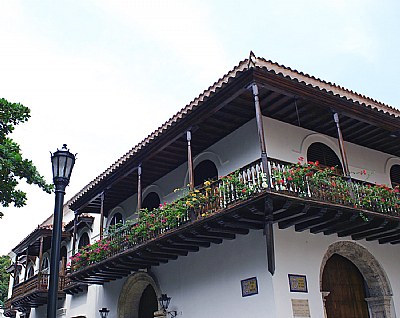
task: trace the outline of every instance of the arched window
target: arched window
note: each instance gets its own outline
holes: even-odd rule
[[[335,152],[329,147],[324,144],[319,142],[315,142],[310,145],[307,151],[307,160],[310,161],[314,162],[319,161],[319,162],[322,166],[331,167],[337,167],[339,173],[343,171],[341,163]]]
[[[109,224],[109,226],[114,226],[118,224],[123,224],[124,222],[123,217],[121,213],[118,212],[113,215]]]
[[[30,263],[28,264],[27,275],[27,279],[28,279],[34,276],[34,267],[32,263]]]
[[[64,259],[63,258],[67,259],[67,248],[64,246],[62,246],[60,252],[60,260]]]
[[[218,177],[218,171],[215,164],[210,160],[204,160],[197,165],[194,170],[194,183],[195,187],[203,185],[204,181],[210,180],[219,178]]]
[[[153,192],[150,192],[145,198],[142,203],[142,208],[146,208],[150,211],[154,210],[154,209],[159,207],[160,203],[160,198],[157,193]]]
[[[85,231],[81,236],[78,243],[78,249],[80,249],[90,244],[90,241],[89,236]]]
[[[393,165],[390,170],[390,175],[391,183],[393,188],[397,186],[400,186],[400,165]]]
[[[41,268],[42,272],[48,272],[49,266],[49,261],[48,257],[43,257]]]

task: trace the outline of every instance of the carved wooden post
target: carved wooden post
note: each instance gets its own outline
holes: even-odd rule
[[[270,275],[274,275],[275,269],[275,260],[274,243],[273,220],[273,204],[272,199],[268,197],[265,202],[264,213],[265,220],[264,221],[264,234],[266,238],[267,253],[267,257],[268,271],[272,274]]]
[[[74,213],[74,221],[73,236],[72,253],[73,256],[75,253],[76,247],[77,225],[77,220],[78,214],[76,210]]]
[[[343,165],[343,169],[344,175],[350,179],[351,178],[348,164],[346,152],[344,146],[344,142],[340,126],[339,121],[339,116],[335,111],[333,114],[333,118],[335,122],[337,129],[338,136],[338,140],[340,152],[341,157]]]
[[[258,93],[258,87],[256,83],[252,83],[251,86],[254,98],[254,102],[256,115],[256,120],[258,132],[259,141],[261,152],[261,156],[263,171],[266,175],[268,188],[270,188],[271,184],[270,175],[268,167],[268,161],[266,145],[264,133],[263,124],[262,114],[259,101]]]
[[[26,263],[24,277],[24,281],[26,281],[28,267],[29,255],[29,247],[28,245],[26,252]]]
[[[104,219],[104,190],[101,194],[101,199],[100,216],[100,241],[103,237]]]
[[[15,259],[14,272],[13,285],[13,289],[16,284],[15,282],[16,282],[18,272],[18,254],[16,254]]]
[[[40,238],[39,258],[39,273],[42,272],[42,268],[43,256],[43,243],[44,239],[42,235]]]
[[[187,132],[187,138],[188,156],[188,164],[189,182],[190,190],[194,190],[194,177],[193,164],[191,146],[191,132],[189,129]]]
[[[142,170],[141,163],[138,167],[137,171],[138,175],[137,195],[137,211],[139,211],[142,207],[142,182],[141,178]]]

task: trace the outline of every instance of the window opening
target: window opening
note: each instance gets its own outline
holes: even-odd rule
[[[317,142],[310,145],[307,151],[307,160],[314,162],[319,161],[321,166],[330,167],[337,167],[337,174],[342,174],[343,171],[341,163],[335,152],[331,148],[320,142]]]
[[[393,188],[397,186],[400,186],[400,165],[393,165],[390,170],[390,175],[391,183]]]
[[[149,212],[160,206],[160,198],[157,193],[153,192],[150,192],[145,198],[142,203],[142,208],[147,208]]]
[[[218,171],[215,164],[210,160],[204,160],[197,165],[194,170],[194,183],[195,187],[201,187],[205,181],[210,180],[216,180],[218,177]]]
[[[86,232],[82,234],[79,240],[78,245],[78,249],[80,249],[90,244],[90,242],[88,234]]]

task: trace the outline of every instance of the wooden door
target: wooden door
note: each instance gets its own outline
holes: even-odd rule
[[[322,280],[322,285],[323,291],[331,292],[326,299],[325,305],[328,318],[369,318],[368,307],[365,298],[366,296],[364,279],[356,266],[349,260],[335,253],[327,262],[324,269]]]
[[[153,318],[154,316],[154,312],[158,310],[158,303],[156,294],[152,286],[148,285],[142,294],[139,305],[139,318]]]

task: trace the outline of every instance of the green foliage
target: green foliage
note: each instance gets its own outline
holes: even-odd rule
[[[10,275],[6,272],[6,269],[10,266],[11,262],[10,258],[7,256],[0,256],[0,306],[2,306],[7,298],[8,294],[9,278]]]
[[[215,182],[207,181],[204,182],[204,188],[192,190],[184,189],[177,189],[173,192],[180,192],[184,195],[171,203],[165,202],[155,209],[151,211],[145,208],[138,211],[138,218],[135,220],[129,220],[124,224],[118,224],[109,228],[107,232],[107,237],[81,249],[78,253],[71,257],[71,264],[74,271],[84,267],[101,261],[134,246],[155,238],[194,220],[190,215],[195,215],[195,219],[205,218],[218,212],[228,205],[233,204],[241,200],[245,200],[259,193],[260,188],[255,186],[251,183],[244,182],[240,175],[240,171],[236,171],[226,176]],[[262,184],[265,184],[265,176],[262,174]]]
[[[299,163],[280,169],[276,168],[272,170],[272,176],[274,181],[273,186],[279,191],[287,191],[293,193],[301,197],[308,197],[324,201],[328,201],[345,205],[357,208],[365,209],[377,212],[392,214],[398,216],[400,205],[400,191],[399,187],[391,188],[385,185],[373,184],[355,181],[350,182],[343,177],[338,175],[336,167],[321,167],[318,161],[315,162]],[[359,174],[366,175],[366,171],[362,170]]]
[[[0,205],[7,208],[11,203],[16,207],[23,207],[26,203],[26,193],[16,188],[22,178],[29,184],[34,184],[38,186],[48,193],[52,192],[52,185],[47,184],[43,177],[39,173],[37,169],[30,160],[23,158],[19,145],[7,136],[14,131],[16,125],[27,121],[30,116],[30,109],[18,103],[11,103],[1,97],[0,102]],[[0,211],[0,217],[3,215]]]

